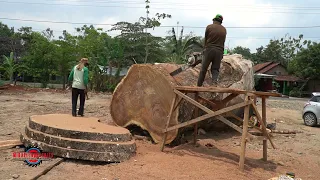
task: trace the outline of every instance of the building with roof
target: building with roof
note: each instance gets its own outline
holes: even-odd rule
[[[297,86],[299,82],[303,82],[303,80],[293,75],[289,75],[289,74],[284,66],[279,63],[274,62],[270,61],[272,62],[267,62],[255,65],[254,67],[255,77],[257,79],[256,90],[265,91],[269,91],[276,90],[280,93],[287,95],[289,95],[289,91],[291,87]]]

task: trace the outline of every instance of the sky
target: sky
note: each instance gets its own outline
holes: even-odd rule
[[[186,0],[149,0],[150,12],[149,16],[152,17],[157,13],[164,13],[172,15],[172,18],[161,20],[161,26],[147,31],[156,36],[166,36],[168,31],[173,27],[177,28],[177,22],[179,32],[184,26],[184,34],[192,33],[199,36],[204,36],[205,31],[205,27],[211,23],[213,18],[217,14],[221,14],[224,18],[223,24],[227,30],[227,37],[225,45],[228,48],[233,48],[237,46],[249,47],[253,53],[257,48],[268,44],[269,40],[283,37],[287,34],[297,38],[299,34],[303,34],[306,39],[314,41],[320,41],[320,1],[314,0],[304,0],[306,1],[291,0],[226,0],[218,2],[214,0],[198,0],[194,1]],[[65,30],[73,34],[76,27],[82,27],[82,23],[101,24],[95,26],[108,30],[112,27],[111,25],[120,21],[137,22],[141,16],[146,17],[145,0],[53,0],[0,0],[0,21],[16,29],[22,26],[30,26],[36,31],[41,31],[49,27],[52,29],[57,37]],[[51,22],[71,22],[81,24],[53,23]],[[110,32],[111,37],[117,35],[117,32]],[[52,21],[50,22],[35,22],[36,21]],[[31,21],[22,21],[24,20],[33,20]]]

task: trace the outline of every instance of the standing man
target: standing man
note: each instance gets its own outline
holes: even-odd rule
[[[222,15],[218,14],[217,14],[215,18],[213,19],[213,23],[207,26],[205,33],[204,57],[202,63],[202,65],[198,80],[197,86],[202,86],[203,83],[206,75],[207,70],[211,62],[211,66],[212,82],[214,84],[216,84],[218,79],[221,60],[223,59],[224,48],[224,44],[226,39],[226,33],[227,35],[226,29],[222,24],[223,19]]]
[[[68,79],[70,83],[72,80],[72,114],[73,116],[77,116],[76,110],[77,108],[77,103],[79,95],[80,95],[80,105],[78,113],[78,115],[83,116],[84,116],[85,92],[86,94],[87,89],[88,79],[89,70],[88,69],[85,65],[88,63],[88,59],[86,58],[82,58],[79,63],[79,64],[73,67],[71,71]]]

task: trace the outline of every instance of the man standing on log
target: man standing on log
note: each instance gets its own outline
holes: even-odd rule
[[[210,63],[212,63],[211,66],[212,82],[213,84],[217,84],[221,60],[223,59],[224,45],[226,38],[226,34],[227,34],[226,30],[224,26],[222,26],[223,16],[219,14],[218,13],[214,19],[213,18],[213,23],[207,26],[205,33],[204,55],[204,57],[202,61],[202,65],[198,80],[197,86],[202,86],[203,83]]]

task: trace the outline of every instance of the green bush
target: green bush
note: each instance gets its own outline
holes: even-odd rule
[[[301,92],[298,88],[294,88],[289,92],[289,96],[294,97],[301,97]]]
[[[0,86],[3,86],[5,84],[4,81],[0,80]]]

